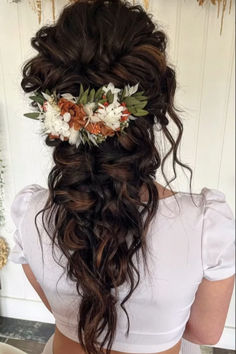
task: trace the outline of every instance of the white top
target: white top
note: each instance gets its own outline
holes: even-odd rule
[[[203,277],[211,281],[227,278],[235,274],[235,259],[234,216],[231,209],[225,200],[225,195],[218,190],[204,187],[199,194],[193,194],[196,207],[193,203],[189,193],[180,192],[173,196],[160,200],[157,213],[152,221],[147,235],[149,276],[140,265],[140,284],[125,305],[130,319],[130,332],[128,337],[125,336],[127,325],[127,320],[123,310],[117,305],[118,316],[117,331],[112,349],[126,352],[145,353],[162,352],[174,346],[181,338],[190,314],[190,309],[195,298],[195,294]],[[16,263],[28,263],[42,288],[50,304],[58,329],[66,336],[77,342],[77,322],[76,317],[80,299],[74,283],[67,278],[62,269],[53,259],[51,241],[42,227],[40,214],[37,220],[43,243],[44,266],[42,262],[42,254],[34,219],[37,212],[43,208],[48,195],[48,190],[37,184],[25,186],[16,196],[11,207],[11,215],[16,227],[14,235],[15,245],[10,254],[10,259]],[[125,283],[119,289],[119,294],[121,301],[128,291]],[[57,260],[64,264],[65,259],[59,249],[55,247]]]

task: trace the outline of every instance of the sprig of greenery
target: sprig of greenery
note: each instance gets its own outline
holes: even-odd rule
[[[111,105],[114,101],[114,94],[109,90],[106,95],[102,87],[97,90],[88,88],[85,91],[82,84],[80,84],[80,89],[78,97],[76,99],[75,103],[85,105],[88,103],[94,102],[95,104],[94,110],[98,109],[98,103],[103,104],[107,101]],[[148,111],[144,109],[148,103],[147,98],[142,91],[137,92],[129,96],[126,95],[126,90],[122,89],[119,94],[119,99],[120,103],[125,103],[128,110],[132,115],[137,116],[144,116],[148,114]],[[33,102],[42,106],[46,100],[43,95],[39,92],[35,92],[34,95],[29,97]],[[24,116],[29,118],[38,120],[42,112],[32,112],[24,114]],[[52,96],[48,90],[44,93],[46,93],[50,96]],[[53,93],[55,99],[56,101],[56,92]]]
[[[29,97],[32,101],[42,106],[46,100],[42,94],[42,93],[39,92],[35,92],[34,95]],[[25,117],[38,120],[41,114],[41,112],[31,112],[29,113],[25,113],[24,115]],[[50,92],[47,90],[46,89],[46,93],[50,95]]]

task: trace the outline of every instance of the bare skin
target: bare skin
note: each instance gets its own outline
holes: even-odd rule
[[[63,354],[67,353],[74,354],[85,354],[80,344],[80,343],[74,341],[65,336],[61,333],[57,327],[56,327],[54,336],[53,347],[53,354]],[[172,193],[170,190],[166,189],[161,185],[159,183],[155,183],[157,187],[159,195],[159,199],[167,198],[175,194],[176,194],[176,192]],[[181,346],[181,339],[176,345],[169,349],[168,350],[156,353],[154,354],[179,354],[179,353]],[[142,202],[146,202],[148,199],[148,194],[145,188],[142,188],[140,192]],[[128,353],[113,350],[111,350],[111,354],[130,354]],[[105,349],[104,352],[105,354]]]

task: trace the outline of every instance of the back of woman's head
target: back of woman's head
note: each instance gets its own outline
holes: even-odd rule
[[[83,143],[77,147],[59,139],[54,140],[46,139],[47,144],[54,146],[53,156],[55,164],[48,177],[49,196],[45,208],[40,212],[50,211],[45,228],[52,239],[58,245],[68,261],[67,272],[70,278],[75,281],[78,293],[81,298],[78,316],[78,338],[86,352],[90,354],[98,354],[107,341],[108,353],[111,348],[115,333],[117,317],[116,304],[119,300],[116,291],[125,281],[130,286],[126,298],[120,299],[122,308],[126,313],[125,304],[139,283],[139,271],[134,259],[142,251],[143,260],[146,264],[146,234],[150,223],[158,208],[158,192],[154,182],[156,171],[160,166],[166,181],[163,165],[166,159],[172,152],[174,173],[176,163],[188,169],[192,174],[191,169],[178,160],[177,151],[182,135],[182,124],[174,108],[174,95],[176,87],[175,71],[166,64],[166,35],[153,24],[150,16],[142,8],[120,0],[98,0],[96,1],[78,1],[64,9],[55,25],[41,27],[32,40],[32,45],[39,53],[24,65],[22,87],[25,92],[50,90],[77,95],[81,84],[86,88],[91,87],[96,89],[111,82],[118,88],[139,83],[139,87],[148,98],[147,110],[149,115],[139,117],[130,123],[124,134],[117,134],[108,138],[98,146],[89,146]],[[163,160],[155,145],[154,125],[158,123],[170,144],[170,148]],[[170,118],[179,130],[176,140],[171,134],[167,127]],[[142,203],[140,196],[141,187],[145,187],[150,198],[146,204]],[[52,215],[55,219],[54,228],[49,230]],[[103,332],[103,341],[98,340]],[[129,317],[127,313],[127,321],[129,330]]]

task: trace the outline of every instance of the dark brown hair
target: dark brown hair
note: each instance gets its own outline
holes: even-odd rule
[[[23,72],[22,87],[25,92],[55,90],[60,93],[68,92],[77,96],[81,82],[85,88],[90,87],[98,88],[111,82],[117,87],[122,88],[127,84],[133,85],[138,84],[148,98],[148,115],[130,122],[125,134],[108,137],[99,147],[82,145],[77,148],[69,143],[58,140],[52,142],[47,138],[46,143],[54,146],[53,157],[55,164],[48,177],[49,197],[44,209],[37,214],[35,220],[40,213],[47,216],[44,221],[44,227],[53,242],[53,249],[56,243],[67,260],[67,274],[76,284],[76,288],[81,299],[78,314],[78,339],[86,353],[93,354],[99,353],[107,342],[107,354],[111,350],[115,332],[117,319],[116,304],[119,299],[117,293],[118,287],[126,282],[129,286],[129,293],[120,303],[127,316],[128,323],[127,336],[129,331],[129,317],[124,304],[129,299],[139,282],[139,270],[135,264],[134,257],[139,261],[140,250],[146,265],[146,236],[150,222],[157,212],[159,199],[158,192],[154,182],[157,169],[160,167],[168,186],[176,177],[176,164],[188,169],[191,173],[190,186],[191,190],[192,170],[178,159],[177,152],[184,128],[173,104],[176,87],[175,70],[167,65],[166,52],[167,36],[152,21],[152,17],[146,13],[141,6],[133,6],[127,2],[119,0],[97,0],[93,1],[78,1],[66,7],[55,24],[42,27],[30,41],[38,54],[24,65]],[[162,159],[155,143],[154,127],[158,123],[162,128],[162,132],[170,144],[170,148]],[[173,153],[173,163],[174,177],[168,182],[163,168],[166,160]],[[142,185],[147,188],[149,199],[146,204],[140,201],[140,192]],[[170,120],[176,126],[178,133],[175,140],[167,126]],[[106,333],[100,343],[99,336]]]

